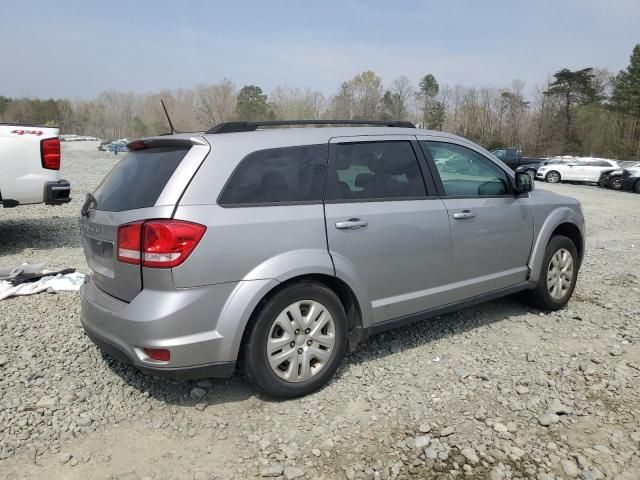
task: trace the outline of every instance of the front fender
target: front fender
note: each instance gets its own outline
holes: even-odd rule
[[[546,216],[547,217],[537,233],[528,264],[530,271],[529,281],[533,284],[537,282],[541,274],[546,247],[553,233],[558,226],[564,223],[569,223],[574,225],[580,230],[583,242],[585,237],[584,226],[584,219],[574,209],[567,207],[558,207]]]

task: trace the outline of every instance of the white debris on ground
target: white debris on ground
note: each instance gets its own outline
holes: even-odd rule
[[[31,295],[43,292],[54,293],[65,291],[78,291],[85,280],[85,275],[78,272],[73,272],[64,274],[56,273],[50,270],[44,269],[40,272],[43,276],[34,281],[15,284],[7,280],[0,280],[0,301],[13,296],[22,296]],[[53,275],[46,275],[51,272]]]
[[[105,356],[86,338],[79,322],[78,294],[38,295],[0,301],[0,478],[57,478],[176,479],[245,479],[249,478],[366,479],[452,478],[505,479],[639,479],[640,463],[640,255],[631,246],[640,244],[640,195],[575,185],[540,185],[536,186],[581,199],[588,228],[587,252],[574,296],[566,309],[550,314],[527,308],[515,298],[503,299],[372,337],[348,358],[328,386],[310,397],[283,402],[257,396],[241,377],[178,382],[148,377]],[[97,151],[95,143],[81,142],[63,146],[63,176],[72,182],[73,203],[57,208],[38,206],[0,211],[0,265],[56,261],[50,268],[72,267],[88,272],[78,241],[77,218],[84,192],[96,184],[119,157]]]

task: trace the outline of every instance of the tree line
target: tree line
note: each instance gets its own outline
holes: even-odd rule
[[[451,132],[473,140],[489,149],[500,147],[520,147],[529,155],[551,155],[568,154],[600,156],[619,159],[640,158],[640,43],[633,50],[628,67],[614,75],[607,70],[588,67],[576,70],[564,68],[553,74],[545,85],[536,85],[525,94],[525,83],[517,79],[502,87],[441,86],[433,74],[427,74],[414,86],[406,76],[400,76],[386,85],[374,71],[365,71],[342,83],[335,94],[327,96],[317,90],[278,86],[267,94],[259,85],[246,85],[238,89],[231,79],[190,89],[164,90],[148,94],[107,91],[90,100],[9,98],[0,95],[0,122],[59,125],[63,133],[95,136],[107,139],[140,137],[166,132],[168,128],[159,100],[164,100],[177,130],[201,131],[221,122],[235,120],[304,119],[409,120],[426,128]]]

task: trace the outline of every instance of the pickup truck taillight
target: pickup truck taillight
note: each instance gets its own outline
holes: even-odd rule
[[[140,264],[145,267],[156,268],[173,268],[183,263],[195,248],[205,233],[206,227],[199,224],[179,220],[163,219],[134,222],[118,226],[117,247],[117,257],[120,262],[132,264]]]
[[[60,169],[61,153],[60,141],[58,137],[41,140],[41,157],[42,167],[46,169],[58,170]]]

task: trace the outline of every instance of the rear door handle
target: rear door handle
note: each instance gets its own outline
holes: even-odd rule
[[[462,210],[464,211],[454,213],[453,216],[454,219],[466,219],[473,218],[477,215],[475,213],[470,211],[471,210]]]
[[[335,225],[336,229],[358,229],[366,227],[369,223],[367,221],[361,220],[358,218],[352,218],[345,221],[336,222]]]

